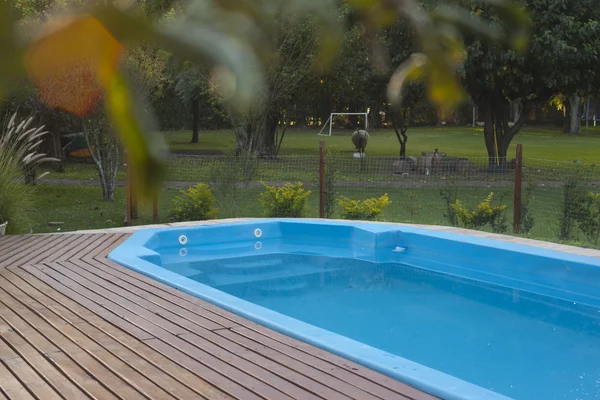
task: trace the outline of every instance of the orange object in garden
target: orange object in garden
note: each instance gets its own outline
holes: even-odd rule
[[[96,18],[86,15],[66,21],[32,45],[25,56],[25,64],[30,77],[37,89],[41,100],[48,105],[62,109],[78,115],[85,115],[94,108],[103,92],[106,83],[115,73],[125,48]]]

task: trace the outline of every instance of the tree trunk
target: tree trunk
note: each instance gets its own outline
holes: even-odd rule
[[[512,113],[512,117],[511,120],[514,124],[515,123],[520,119],[521,113],[521,103],[522,105],[521,99],[517,99],[511,102]]]
[[[581,105],[581,97],[575,94],[570,96],[569,97],[569,131],[568,131],[570,135],[579,135],[581,132],[580,107]]]
[[[495,131],[495,125],[493,111],[492,107],[491,102],[487,102],[479,107],[482,110],[484,122],[484,139],[487,152],[489,165],[490,167],[497,164],[496,156]]]
[[[198,133],[199,115],[199,102],[197,99],[192,101],[192,136],[191,143],[198,143],[199,141]]]
[[[523,125],[530,107],[529,103],[523,104],[523,108],[519,115],[519,119],[511,127],[509,123],[510,117],[510,105],[502,96],[497,96],[496,99],[490,99],[480,102],[479,108],[483,111],[484,119],[484,138],[489,160],[489,167],[506,166],[508,148],[515,135],[519,132]]]
[[[260,154],[263,156],[269,156],[267,157],[275,156],[276,142],[276,134],[277,128],[279,124],[281,114],[278,112],[270,112],[266,118],[262,140],[262,147],[260,150]]]
[[[406,140],[404,140],[400,142],[400,157],[401,159],[405,159],[406,157]]]

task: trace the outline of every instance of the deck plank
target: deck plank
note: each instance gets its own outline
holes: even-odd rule
[[[3,337],[0,341],[0,357],[5,367],[10,371],[13,376],[17,377],[18,381],[34,396],[38,398],[52,400],[60,400],[59,394],[23,359],[8,345]],[[17,384],[16,389],[22,392]]]
[[[186,323],[183,327],[190,332],[179,336],[200,348],[210,350],[211,354],[219,354],[221,359],[226,359],[232,365],[252,367],[246,361],[268,369],[277,373],[277,376],[288,380],[305,389],[328,399],[346,398],[339,393],[316,381],[311,380],[300,374],[261,355],[227,340],[210,331],[213,330],[221,330],[222,326],[209,327],[198,325],[191,325]],[[71,269],[74,273],[86,271],[85,276],[99,284],[104,283],[105,287],[111,287],[111,292],[119,291],[123,293],[124,286],[130,289],[134,292],[143,293],[131,288],[129,284],[115,280],[102,281],[100,276],[104,276],[102,272],[95,271],[82,263],[78,263],[79,270]],[[172,314],[170,307],[159,314],[174,323],[181,323],[179,315]],[[280,381],[280,390],[295,390],[296,388],[286,388],[286,384]],[[186,316],[190,322],[199,315],[190,313]],[[126,298],[135,301],[135,296],[130,295]],[[369,398],[368,393],[363,393],[364,398]],[[345,393],[350,397],[357,393]],[[240,360],[237,355],[241,356],[245,360]],[[157,303],[152,303],[149,307],[153,307]],[[234,357],[229,353],[233,351],[235,353]],[[307,399],[311,397],[307,395]]]
[[[4,235],[0,236],[0,254],[1,254],[5,253],[6,249],[7,249],[17,243],[20,243],[26,238],[34,235],[25,235],[21,236],[15,235]]]
[[[84,303],[91,307],[100,306],[103,319],[109,319],[127,332],[133,326],[145,334],[140,335],[147,344],[161,352],[170,354],[175,360],[185,367],[194,370],[198,370],[202,377],[215,386],[227,388],[227,392],[240,399],[259,399],[260,397],[252,391],[255,386],[262,387],[261,383],[251,382],[248,390],[240,384],[246,381],[234,382],[228,378],[237,379],[236,371],[226,371],[222,373],[213,370],[203,362],[204,353],[200,351],[194,351],[193,347],[174,335],[170,334],[159,326],[151,323],[143,318],[116,304],[110,302],[95,293],[48,268],[44,266],[38,272],[45,275],[35,275],[50,284],[57,290],[65,289]],[[30,272],[35,274],[35,268],[28,266],[23,266]],[[155,335],[163,338],[158,341],[150,341]],[[58,286],[55,282],[59,282]]]
[[[130,282],[136,282],[147,291],[155,293],[183,306],[192,307],[196,306],[207,312],[206,317],[217,319],[247,328],[261,328],[261,326],[197,298],[188,295],[178,290],[162,284],[150,278],[113,263],[109,260],[97,260],[103,265],[98,268],[109,269],[114,275]],[[326,354],[329,359],[343,360],[343,363],[330,364],[327,369],[339,369],[352,372],[351,376],[347,377],[347,381],[356,383],[363,382],[367,387],[380,386],[366,379],[359,373],[364,370],[370,377],[373,372],[373,376],[383,380],[391,385],[391,391],[397,396],[403,396],[403,394],[407,394],[416,398],[420,396],[425,399],[433,399],[436,398],[425,394],[409,386],[370,370],[357,364],[331,354],[309,345],[305,345],[309,348],[315,350],[320,354]],[[290,338],[290,343],[303,343]],[[265,327],[264,329],[275,334],[278,334]],[[383,391],[386,395],[390,395],[390,391]],[[231,330],[237,330],[234,325]],[[357,375],[353,372],[359,372]]]
[[[48,235],[37,236],[35,235],[31,235],[26,237],[25,237],[20,241],[15,241],[10,244],[7,249],[3,250],[0,254],[0,269],[6,266],[11,265],[19,264],[18,259],[20,257],[22,257],[29,247],[34,247],[46,240],[50,240],[52,236]]]
[[[72,341],[77,343],[80,347],[91,348],[99,345],[99,350],[91,350],[103,363],[110,364],[113,371],[118,371],[120,376],[125,377],[131,381],[147,395],[151,394],[166,399],[172,397],[162,390],[162,386],[148,380],[147,367],[147,363],[129,362],[122,357],[125,352],[125,348],[118,352],[111,352],[102,341],[93,341],[91,335],[83,335],[76,327],[61,319],[58,315],[45,313],[44,315],[36,312],[41,319],[44,319],[47,324],[61,330],[61,333]],[[25,294],[12,292],[14,303],[17,303],[17,299],[22,300],[23,297],[28,297]],[[50,309],[46,310],[51,313]],[[128,361],[132,361],[131,357]],[[116,359],[121,361],[120,363]]]
[[[47,291],[37,290],[44,284],[33,276],[24,271],[20,271],[20,275],[24,275],[25,279],[19,287],[26,293],[36,298],[54,310],[63,308],[79,317],[81,321],[73,323],[80,331],[90,335],[94,332],[101,331],[118,343],[134,352],[173,378],[177,380],[201,397],[205,398],[225,400],[231,397],[222,394],[199,377],[171,361],[166,357],[157,352],[142,341],[115,326],[101,317],[97,316],[80,304],[56,291],[52,291],[51,296],[46,296]]]
[[[13,371],[8,369],[4,362],[0,360],[0,390],[6,398],[13,400],[36,400],[32,395],[22,383],[17,378],[13,373]]]
[[[279,376],[320,396],[333,399],[338,397],[339,393],[327,386],[320,383],[313,374],[312,378],[302,374],[302,367],[300,372],[290,368],[286,365],[277,363],[251,348],[241,346],[220,336],[216,333],[211,332],[211,328],[204,326],[196,326],[188,334],[179,336],[203,349],[212,348],[211,354],[222,353],[221,349],[227,349],[247,360],[261,366],[268,366],[271,371],[276,371]],[[148,293],[103,271],[99,268],[91,268],[91,266],[78,263],[78,267],[98,277],[105,277],[107,286],[113,286],[113,291],[124,289],[144,296]],[[337,386],[332,385],[336,390],[350,397],[356,396],[367,399],[376,397],[356,387],[352,387],[347,384]],[[202,318],[199,314],[189,313],[186,318]],[[221,332],[221,326],[217,326],[212,329]],[[239,361],[230,361],[239,365]],[[169,314],[160,312],[164,316]],[[103,282],[96,279],[99,284]],[[310,369],[306,367],[303,371]]]
[[[14,312],[4,307],[0,308],[3,318],[19,328],[29,325],[61,351],[67,354],[82,368],[95,379],[101,382],[110,382],[110,390],[124,398],[139,399],[148,398],[141,393],[136,386],[125,377],[118,373],[118,364],[108,364],[103,356],[101,347],[87,342],[81,338],[73,338],[64,333],[64,329],[70,325],[63,325],[61,331],[48,324],[39,316],[14,301],[2,296],[2,303],[9,303]]]
[[[323,369],[333,371],[338,370],[352,373],[345,380],[350,384],[361,384],[360,388],[371,388],[369,392],[378,391],[375,387],[382,387],[378,382],[386,382],[389,390],[378,390],[388,396],[395,396],[424,399],[436,399],[431,396],[400,382],[373,371],[360,365],[286,336],[261,326],[202,300],[186,294],[174,288],[165,285],[159,282],[114,263],[106,259],[95,259],[99,262],[97,266],[128,282],[137,283],[147,291],[154,293],[178,304],[183,307],[196,307],[206,312],[205,317],[222,321],[226,324],[234,324],[251,330],[258,328],[252,332],[257,333],[267,331],[279,337],[289,339],[289,341],[283,342],[292,352],[302,354],[304,353],[295,351],[296,345],[302,345],[309,350],[308,355],[312,353],[326,355],[323,359],[329,365]],[[237,330],[234,325],[231,330]],[[311,362],[315,361],[314,356]],[[373,381],[368,379],[373,377]]]
[[[54,263],[48,266],[56,273],[63,274],[62,279],[68,279],[79,286],[82,291],[105,302],[113,307],[122,307],[134,314],[141,316],[148,323],[144,324],[146,330],[158,338],[173,345],[177,345],[180,349],[203,360],[205,364],[222,375],[231,377],[242,383],[249,389],[266,398],[282,399],[291,398],[285,393],[292,388],[269,371],[258,366],[254,366],[250,371],[243,369],[248,365],[239,357],[223,353],[215,354],[218,350],[212,347],[208,351],[204,346],[193,343],[190,337],[184,335],[199,327],[184,319],[172,316],[175,322],[171,321],[160,313],[154,313],[142,305],[153,307],[150,303],[140,300],[138,301],[144,305],[134,303],[132,298],[124,293],[120,296],[108,289],[109,285],[102,286],[93,281],[89,274],[77,273],[58,264]]]
[[[314,400],[370,400],[395,399],[430,400],[434,398],[409,386],[337,356],[271,330],[108,260],[108,253],[127,238],[128,234],[57,234],[0,237],[0,399],[58,398],[69,399],[148,399],[283,400],[287,399]]]

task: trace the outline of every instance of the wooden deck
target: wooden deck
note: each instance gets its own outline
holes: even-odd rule
[[[126,235],[105,234],[40,235],[0,237],[0,399],[28,400],[78,399],[302,399],[435,399],[411,387],[330,353],[280,334],[109,261],[106,256]]]

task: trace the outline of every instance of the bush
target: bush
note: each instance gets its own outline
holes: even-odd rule
[[[260,196],[259,200],[265,209],[264,215],[271,218],[301,218],[306,216],[308,209],[308,198],[312,191],[304,189],[302,183],[293,184],[289,182],[283,186],[279,187],[264,185],[266,190]]]
[[[484,201],[477,206],[475,210],[471,211],[462,206],[461,202],[457,199],[455,203],[452,206],[458,219],[466,229],[479,229],[487,225],[491,226],[493,232],[500,233],[505,233],[509,227],[504,213],[507,207],[506,205],[492,206],[491,203],[494,193],[492,191]]]
[[[377,220],[381,220],[383,216],[383,210],[391,204],[387,193],[379,198],[371,198],[363,201],[357,200],[353,200],[343,196],[338,201],[338,203],[342,209],[341,215],[343,219],[356,220],[365,220],[370,221]]]
[[[219,210],[213,207],[215,200],[211,190],[207,184],[199,184],[187,190],[181,191],[182,194],[173,199],[172,207],[169,211],[169,219],[174,222],[187,221],[207,220],[215,217]]]
[[[0,145],[0,225],[8,221],[7,233],[20,233],[29,232],[31,227],[29,215],[30,216],[33,203],[33,188],[16,179],[20,175],[22,170],[18,160],[12,156],[14,153],[6,151],[8,149]]]
[[[575,217],[581,230],[595,247],[600,244],[600,193],[589,193],[580,203],[576,213]]]

